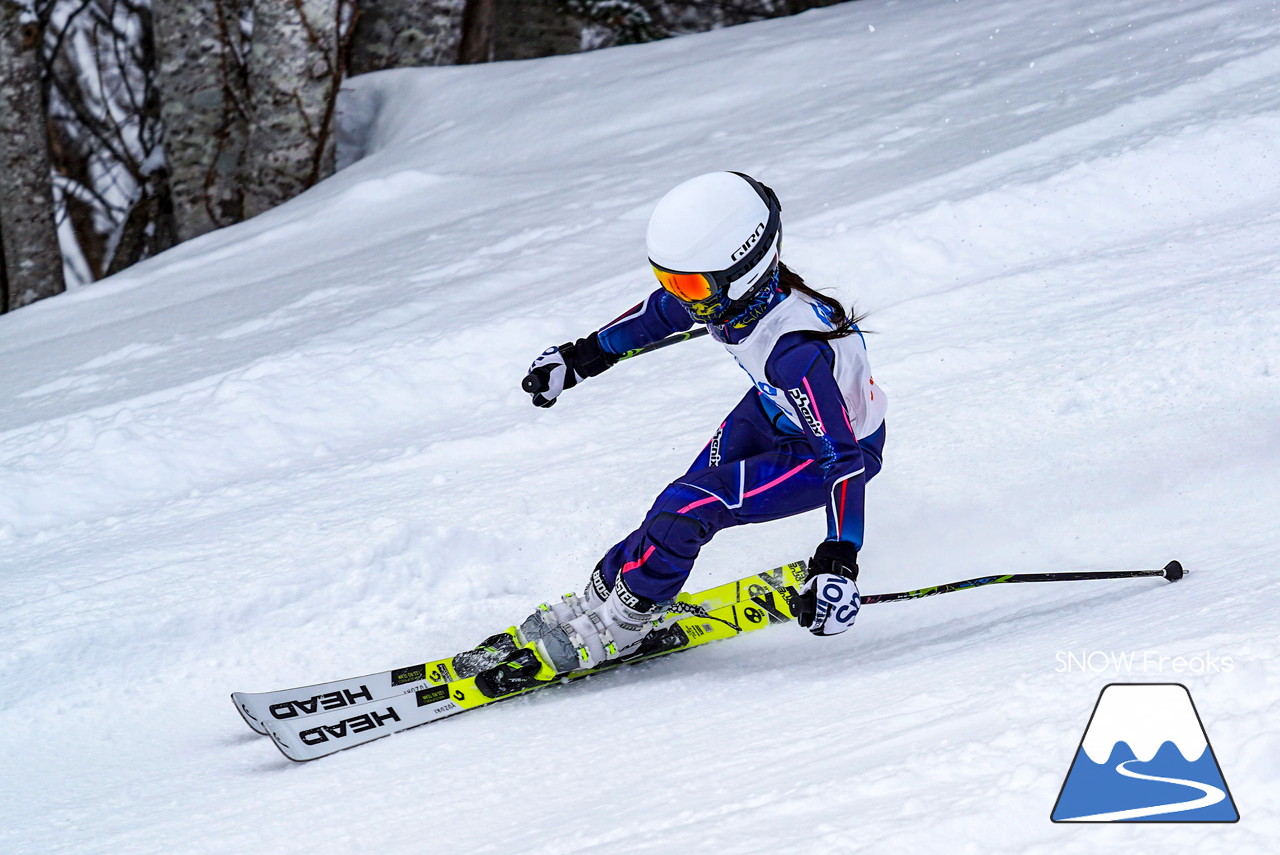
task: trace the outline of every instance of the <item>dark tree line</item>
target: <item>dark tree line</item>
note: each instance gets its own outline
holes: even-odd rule
[[[530,58],[645,41],[803,11],[836,0],[301,0],[0,0],[0,269],[0,313],[64,291],[66,278],[81,284],[108,276],[178,243],[246,219],[292,198],[331,174],[334,168],[334,121],[339,88],[345,76],[398,67],[459,64]]]
[[[9,0],[0,0],[0,170],[3,174],[3,197],[0,201],[0,293],[4,309],[20,307],[63,290],[61,260],[52,203],[53,194],[41,72],[40,54],[42,27],[33,10]]]

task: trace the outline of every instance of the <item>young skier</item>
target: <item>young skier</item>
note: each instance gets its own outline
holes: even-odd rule
[[[550,408],[564,390],[611,367],[621,354],[703,323],[749,375],[753,386],[719,426],[688,470],[660,493],[638,528],[608,551],[593,570],[583,595],[542,607],[521,625],[521,631],[560,672],[592,667],[634,651],[683,586],[701,549],[719,530],[739,524],[765,522],[825,506],[828,531],[809,562],[810,577],[801,591],[799,623],[816,635],[835,635],[851,627],[859,610],[857,554],[863,542],[864,485],[881,469],[886,398],[872,380],[862,332],[840,303],[807,287],[799,275],[780,262],[781,206],[772,189],[741,173],[716,171],[681,183],[660,200],[647,226],[647,254],[661,287],[630,311],[584,338],[545,350],[531,365],[534,405]]]

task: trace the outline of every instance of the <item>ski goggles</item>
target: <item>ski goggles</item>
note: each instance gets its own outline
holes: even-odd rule
[[[716,290],[716,283],[710,275],[699,273],[683,273],[669,270],[653,265],[653,270],[662,287],[674,296],[686,303],[700,302],[709,299]]]
[[[727,270],[710,273],[696,273],[672,270],[650,261],[654,274],[663,288],[685,304],[701,303],[719,297],[734,299],[744,296],[750,285],[759,280],[759,267],[767,255],[778,253],[778,225],[776,214],[770,218],[765,235],[753,250]],[[743,293],[734,294],[735,289]]]

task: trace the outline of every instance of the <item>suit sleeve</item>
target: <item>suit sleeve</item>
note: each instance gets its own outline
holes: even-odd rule
[[[833,373],[835,354],[829,343],[799,333],[792,333],[780,338],[765,367],[769,382],[783,390],[799,418],[801,428],[810,445],[823,477],[827,499],[827,540],[843,540],[861,548],[863,542],[865,471],[863,452],[855,436],[844,398]]]
[[[645,301],[632,308],[626,313],[600,328],[598,332],[598,340],[605,351],[615,356],[660,340],[674,333],[686,331],[695,324],[693,318],[678,300],[663,289],[659,288],[650,294]]]

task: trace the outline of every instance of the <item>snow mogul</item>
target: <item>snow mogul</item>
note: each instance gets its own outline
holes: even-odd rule
[[[740,172],[716,172],[695,177],[675,187],[660,200],[646,228],[648,257],[660,287],[627,313],[582,339],[545,350],[531,365],[535,406],[552,407],[564,391],[611,368],[622,354],[703,323],[751,378],[753,386],[724,419],[687,471],[661,491],[638,528],[607,551],[592,572],[583,594],[542,606],[521,625],[520,633],[559,674],[593,667],[636,651],[684,585],[701,548],[720,530],[742,524],[766,522],[825,507],[827,530],[808,563],[809,577],[800,592],[798,623],[819,637],[840,634],[853,625],[860,606],[857,557],[864,536],[864,486],[881,468],[886,397],[873,381],[859,320],[834,299],[814,290],[781,260],[781,204],[771,188]]]

